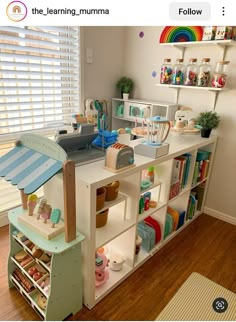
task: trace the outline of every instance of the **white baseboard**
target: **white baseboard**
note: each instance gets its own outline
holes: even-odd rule
[[[229,215],[223,213],[207,207],[204,207],[203,212],[206,214],[221,220],[231,224],[236,225],[236,217],[233,217]]]
[[[8,218],[8,214],[6,213],[2,213],[0,216],[0,227],[4,226],[9,224]]]

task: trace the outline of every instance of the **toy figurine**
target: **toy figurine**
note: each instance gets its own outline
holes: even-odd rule
[[[40,218],[40,214],[42,213],[44,207],[47,202],[46,198],[42,197],[39,201],[38,212],[37,211],[38,214],[36,218],[39,219]]]
[[[52,210],[52,207],[50,205],[46,204],[45,204],[43,208],[42,213],[39,215],[45,220],[42,222],[47,223],[47,220],[50,219],[51,214]]]
[[[28,214],[29,216],[33,216],[33,212],[36,206],[38,198],[36,194],[32,194],[28,196]]]
[[[57,224],[58,224],[60,220],[61,216],[61,210],[57,208],[55,209],[53,209],[50,219],[52,223],[51,227],[54,228],[56,223]]]

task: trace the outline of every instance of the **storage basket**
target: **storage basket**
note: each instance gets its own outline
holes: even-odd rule
[[[106,194],[105,199],[107,201],[112,201],[116,199],[118,195],[119,187],[119,181],[116,181],[112,182],[112,183],[105,186],[106,190]]]
[[[109,209],[106,210],[102,212],[97,214],[96,217],[96,228],[99,228],[105,226],[107,222]]]
[[[103,187],[96,189],[96,211],[98,211],[104,207],[106,193],[106,189]]]

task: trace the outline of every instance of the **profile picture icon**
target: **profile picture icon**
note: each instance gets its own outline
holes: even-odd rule
[[[27,8],[25,4],[21,1],[11,1],[13,2],[9,3],[6,9],[6,13],[9,19],[15,22],[19,22],[23,20],[27,15]]]

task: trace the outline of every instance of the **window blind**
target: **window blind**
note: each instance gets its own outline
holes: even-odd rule
[[[79,27],[73,27],[32,26],[22,27],[24,26],[14,27],[0,26],[0,155],[6,153],[11,148],[12,142],[18,138],[22,132],[31,131],[40,133],[44,135],[49,135],[57,128],[70,119],[72,114],[78,113],[79,109],[80,80],[79,59]],[[18,191],[16,197],[16,188],[0,179],[0,212],[7,208],[11,208],[15,199],[19,204]]]

